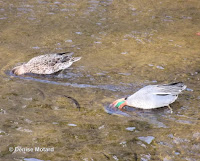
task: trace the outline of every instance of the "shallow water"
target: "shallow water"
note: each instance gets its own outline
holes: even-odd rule
[[[199,106],[200,94],[200,52],[199,48],[200,37],[195,34],[200,31],[200,4],[198,0],[182,1],[163,0],[159,1],[139,0],[130,1],[126,0],[121,1],[113,0],[75,0],[71,1],[23,0],[0,0],[0,24],[1,28],[0,47],[0,66],[1,70],[0,89],[0,136],[1,140],[0,149],[1,160],[90,160],[162,160],[166,161],[173,160],[182,160],[195,161],[200,158],[200,120]],[[169,83],[182,80],[188,87],[172,106],[173,111],[172,115],[167,107],[154,110],[143,110],[127,108],[112,115],[107,114],[105,109],[112,101],[131,94],[147,84]],[[75,63],[63,73],[51,77],[37,76],[16,77],[8,72],[18,64],[27,61],[35,56],[48,53],[64,52],[66,51],[74,52],[74,56],[82,56],[81,60]],[[35,151],[35,147],[54,148],[50,151]],[[80,112],[74,101],[64,96],[69,96],[77,100],[81,107]],[[12,151],[15,147],[22,150]]]

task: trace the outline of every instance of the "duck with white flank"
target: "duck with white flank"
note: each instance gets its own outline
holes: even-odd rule
[[[81,57],[74,57],[70,56],[74,53],[57,53],[55,54],[51,54],[41,55],[33,58],[26,63],[23,64],[12,69],[12,72],[16,75],[20,75],[28,73],[39,74],[52,74],[65,69],[69,67],[75,62],[81,59]]]
[[[175,83],[159,85],[149,85],[144,87],[132,95],[128,97],[119,99],[113,102],[109,107],[113,108],[116,107],[120,109],[120,110],[125,106],[131,106],[136,108],[147,109],[153,109],[162,107],[167,106],[171,110],[171,114],[173,112],[170,106],[169,105],[175,101],[178,97],[178,96],[187,86],[182,83],[182,82],[179,82]]]

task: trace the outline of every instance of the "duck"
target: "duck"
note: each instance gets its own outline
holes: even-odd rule
[[[119,99],[115,101],[108,106],[111,108],[117,108],[121,110],[122,110],[124,106],[128,106],[143,109],[153,109],[167,106],[170,110],[171,113],[173,113],[173,111],[169,104],[171,104],[176,101],[176,100],[181,92],[186,89],[187,86],[182,82],[177,82],[175,83],[168,84],[154,85],[148,85],[142,88],[133,94],[127,97]]]
[[[29,73],[36,74],[49,75],[60,71],[65,69],[69,67],[75,62],[81,59],[81,57],[72,57],[72,54],[74,54],[70,52],[66,52],[64,53],[60,53],[48,54],[37,56],[31,59],[26,63],[24,63],[21,65],[17,66],[12,69],[12,72],[16,75],[23,75]]]

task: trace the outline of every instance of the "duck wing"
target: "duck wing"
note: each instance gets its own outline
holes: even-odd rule
[[[159,85],[149,85],[142,88],[132,95],[143,97],[143,96],[156,95],[177,95],[186,88],[186,84],[185,86],[182,82],[179,82],[175,83]]]
[[[127,103],[131,106],[139,108],[147,109],[151,109],[160,107],[167,106],[175,101],[182,90],[183,90],[187,87],[182,82],[178,82],[176,83],[160,85],[149,85],[144,87],[132,95],[128,97],[127,98]]]
[[[161,95],[169,95],[167,94],[172,95],[177,95],[181,93],[181,91],[183,91],[187,86],[185,85],[181,82],[176,82],[178,83],[173,83],[169,84],[159,85],[153,86],[152,90],[152,94]]]
[[[41,66],[53,66],[58,63],[62,63],[64,62],[71,61],[69,60],[73,57],[70,56],[74,53],[66,54],[68,53],[58,53],[54,54],[50,54],[42,55],[32,58],[27,64],[27,65],[36,66],[34,65]]]

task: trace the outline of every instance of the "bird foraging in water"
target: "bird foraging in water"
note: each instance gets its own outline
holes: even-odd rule
[[[39,74],[52,74],[65,69],[69,67],[75,62],[81,59],[81,57],[74,57],[70,56],[74,53],[57,53],[55,54],[51,54],[41,55],[33,58],[26,63],[23,64],[12,69],[12,72],[16,75],[20,75],[28,73]]]
[[[131,106],[136,108],[145,109],[153,109],[162,107],[166,106],[170,109],[171,113],[173,112],[170,106],[169,105],[175,101],[178,97],[178,96],[187,86],[182,83],[183,82],[178,82],[176,83],[167,84],[159,85],[149,85],[144,87],[132,95],[125,98],[122,98],[115,101],[111,104],[110,103],[109,107],[113,108],[115,107],[120,109],[121,111],[124,106]]]

